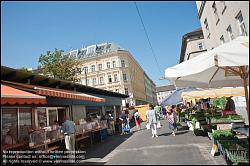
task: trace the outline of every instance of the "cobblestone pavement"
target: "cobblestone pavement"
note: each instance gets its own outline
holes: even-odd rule
[[[199,136],[195,136],[192,131],[177,131],[175,138],[171,134],[171,132],[168,128],[166,121],[161,121],[162,126],[161,129],[158,129],[158,138],[151,138],[151,130],[145,130],[145,123],[142,124],[142,131],[136,131],[136,127],[132,128],[133,134],[120,136],[121,135],[112,136],[103,142],[96,145],[87,150],[86,159],[81,164],[94,164],[117,165],[126,164],[130,165],[149,164],[154,164],[159,165],[163,164],[180,165],[226,165],[226,163],[222,156],[217,156],[213,157],[210,153],[212,145],[212,142],[206,137]]]

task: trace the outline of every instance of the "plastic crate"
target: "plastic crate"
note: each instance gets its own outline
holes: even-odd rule
[[[231,140],[216,140],[216,143],[218,147],[218,149],[220,153],[224,157],[228,164],[230,164],[249,163],[249,144],[247,141],[243,141],[238,139],[235,139]]]

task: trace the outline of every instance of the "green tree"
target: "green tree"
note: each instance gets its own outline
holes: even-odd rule
[[[78,67],[80,63],[79,64],[79,60],[77,60],[77,58],[70,57],[62,54],[64,52],[63,50],[59,50],[55,48],[55,52],[47,51],[46,54],[41,54],[41,56],[39,58],[39,63],[42,69],[42,71],[44,75],[59,79],[71,81],[75,82],[80,80],[77,77],[77,73],[79,73],[80,72]]]
[[[27,72],[32,72],[32,71],[25,67],[20,67],[22,68],[16,68],[19,70]]]

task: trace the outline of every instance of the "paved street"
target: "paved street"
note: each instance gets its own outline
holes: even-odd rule
[[[206,137],[198,136],[199,137],[193,135],[193,132],[189,131],[178,131],[175,137],[171,136],[171,131],[168,129],[165,121],[162,121],[162,128],[158,130],[159,138],[151,138],[151,130],[145,130],[145,122],[143,125],[143,130],[137,132],[135,127],[131,130],[136,131],[132,133],[134,134],[122,136],[118,135],[110,137],[102,143],[99,143],[95,145],[90,149],[87,150],[86,159],[84,162],[87,164],[109,164],[114,165],[127,164],[131,165],[146,164],[182,164],[193,165],[191,164],[200,165],[220,165],[226,164],[224,160],[221,156],[212,157],[210,153],[211,148],[211,144],[210,140]]]

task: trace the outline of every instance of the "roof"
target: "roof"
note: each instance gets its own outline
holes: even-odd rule
[[[183,62],[184,60],[185,54],[187,43],[187,39],[195,37],[199,36],[198,37],[204,38],[202,28],[199,28],[194,30],[190,32],[189,32],[184,35],[183,34],[182,43],[180,57],[179,63]]]
[[[12,87],[4,85],[1,84],[1,105],[10,104],[12,105],[17,104],[47,104],[46,97],[41,96],[24,91],[16,89]]]
[[[10,86],[14,86],[16,88],[25,90],[44,96],[49,96],[63,98],[78,100],[90,101],[99,102],[105,102],[105,99],[82,93],[71,91],[59,89],[53,88],[47,88],[47,87],[31,85],[20,83],[5,81],[1,81],[1,82]]]
[[[122,94],[110,91],[108,91],[101,89],[91,87],[69,81],[52,78],[46,76],[35,74],[31,72],[27,72],[16,69],[10,68],[5,66],[1,66],[1,80],[10,81],[20,83],[24,83],[38,86],[42,86],[50,88],[54,88],[68,90],[73,90],[89,94],[95,94],[109,96],[123,98],[127,98],[130,96]]]
[[[156,87],[156,91],[159,92],[171,91],[176,89],[174,85],[166,85],[168,86],[164,86]]]

